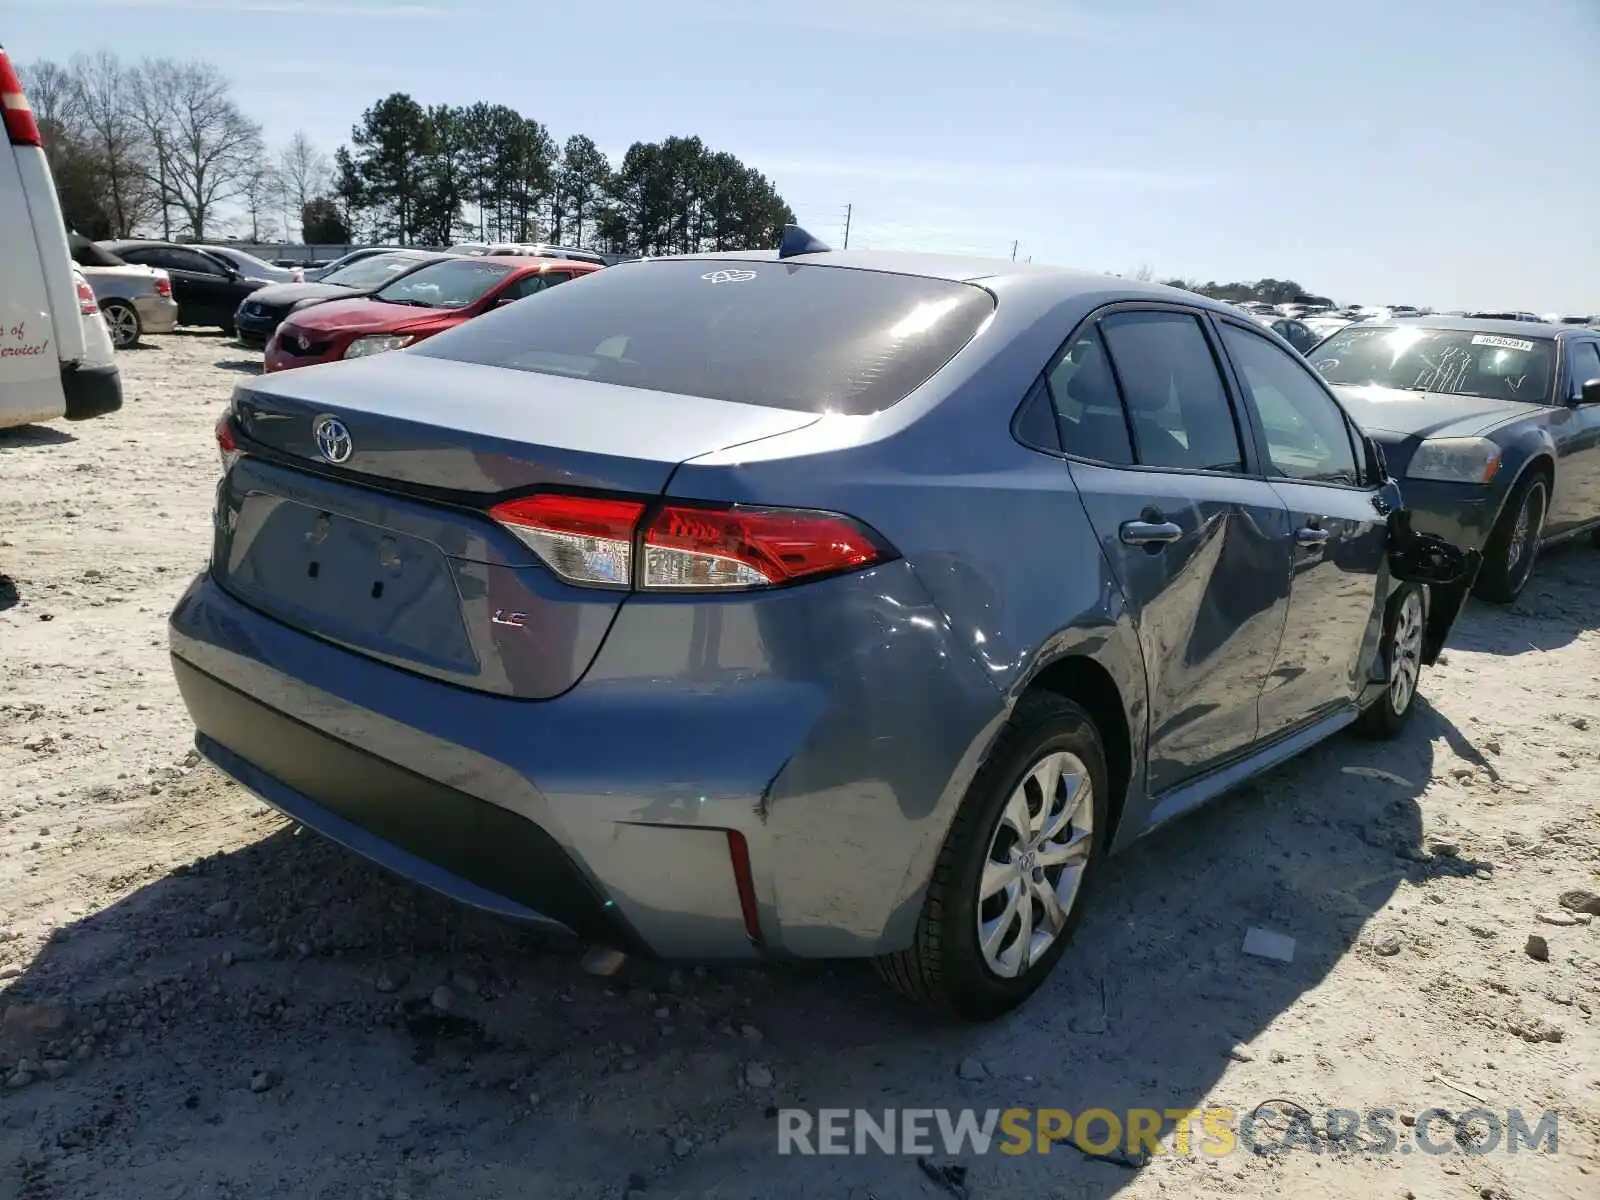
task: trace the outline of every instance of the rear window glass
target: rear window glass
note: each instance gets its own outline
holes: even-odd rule
[[[965,283],[856,269],[756,260],[661,260],[611,266],[430,339],[413,354],[808,412],[870,413],[889,407],[926,381],[973,338],[995,305],[988,291]]]

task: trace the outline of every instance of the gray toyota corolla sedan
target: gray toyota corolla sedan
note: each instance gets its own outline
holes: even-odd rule
[[[1349,725],[1395,733],[1460,604],[1448,588],[1471,564],[1450,547],[1412,535],[1379,453],[1290,346],[1227,306],[1156,285],[1003,262],[829,251],[800,237],[790,250],[630,262],[514,304],[411,350],[246,381],[217,428],[223,459],[212,560],[171,615],[173,666],[206,758],[296,820],[413,879],[485,909],[565,927],[600,944],[681,959],[870,955],[905,993],[972,1017],[1002,1013],[1035,989],[1066,948],[1084,886],[1112,850]]]

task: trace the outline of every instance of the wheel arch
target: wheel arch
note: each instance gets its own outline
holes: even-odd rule
[[[1049,692],[1082,706],[1093,721],[1100,736],[1106,759],[1110,794],[1107,798],[1108,819],[1107,844],[1113,843],[1134,776],[1135,744],[1128,706],[1121,689],[1110,671],[1094,658],[1082,653],[1068,653],[1047,663],[1031,674],[1025,690]]]

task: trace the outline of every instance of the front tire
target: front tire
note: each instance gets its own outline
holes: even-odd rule
[[[1519,597],[1531,577],[1538,554],[1544,523],[1548,508],[1549,482],[1543,473],[1536,470],[1528,474],[1516,485],[1485,547],[1484,560],[1474,591],[1479,598],[1498,603],[1512,603]]]
[[[1018,1006],[1042,984],[1064,952],[1080,917],[1085,888],[1104,854],[1107,832],[1107,773],[1101,739],[1091,718],[1080,706],[1051,692],[1023,696],[961,803],[936,862],[911,947],[876,960],[879,973],[893,988],[924,1004],[972,1020],[993,1019]]]
[[[142,334],[142,322],[135,306],[124,301],[112,299],[101,304],[101,310],[115,349],[121,350],[130,348],[138,343]]]
[[[1422,669],[1421,657],[1427,618],[1426,593],[1419,585],[1407,583],[1401,585],[1391,596],[1386,609],[1384,629],[1380,650],[1388,667],[1388,682],[1382,695],[1364,710],[1357,724],[1357,731],[1374,739],[1387,740],[1398,736],[1409,721],[1414,708]]]

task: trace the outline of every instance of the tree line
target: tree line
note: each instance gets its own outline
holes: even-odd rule
[[[543,124],[503,105],[423,106],[406,93],[394,93],[367,109],[335,156],[335,196],[362,236],[370,240],[443,245],[463,238],[483,241],[575,243],[611,251],[649,255],[772,246],[794,214],[765,176],[729,153],[714,152],[697,137],[670,137],[658,143],[634,142],[615,168],[590,137],[576,133],[560,144]]]
[[[236,103],[229,80],[210,63],[155,59],[128,64],[109,51],[28,65],[22,73],[70,229],[97,240],[145,234],[201,242],[231,235],[262,243],[298,234],[305,243],[385,242],[438,246],[466,240],[580,244],[616,253],[649,255],[772,246],[794,214],[767,178],[729,153],[714,152],[695,136],[632,144],[616,167],[589,137],[577,133],[559,142],[543,124],[501,104],[424,106],[406,93],[394,93],[369,107],[331,158],[301,132],[270,154],[261,129]]]
[[[1194,280],[1174,279],[1163,281],[1168,285],[1231,303],[1246,301],[1259,301],[1274,305],[1291,303],[1301,296],[1312,295],[1296,281],[1264,278],[1256,281],[1220,283],[1216,281],[1199,282]]]

